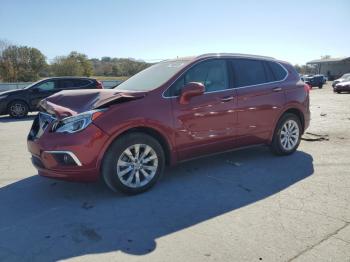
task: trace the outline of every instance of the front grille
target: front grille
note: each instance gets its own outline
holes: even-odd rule
[[[28,136],[28,140],[33,140],[38,138],[42,136],[46,129],[52,122],[56,120],[54,117],[46,113],[40,112],[39,113],[36,117],[32,125],[32,127]]]

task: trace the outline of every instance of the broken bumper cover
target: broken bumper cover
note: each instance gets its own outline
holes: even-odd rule
[[[108,140],[108,136],[103,131],[93,124],[91,124],[85,129],[79,132],[71,134],[49,132],[51,123],[50,123],[44,131],[41,130],[40,137],[34,137],[32,133],[36,133],[35,128],[35,120],[32,129],[27,141],[28,150],[32,155],[32,163],[37,170],[39,175],[47,177],[71,181],[90,182],[98,180],[99,176],[99,164],[101,159],[99,159],[100,154]]]

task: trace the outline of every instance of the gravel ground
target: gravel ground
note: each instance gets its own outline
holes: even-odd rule
[[[350,261],[350,110],[350,94],[334,94],[328,84],[322,90],[316,89],[311,91],[312,123],[298,151],[290,157],[274,157],[265,147],[233,152],[189,162],[168,170],[160,183],[152,190],[141,195],[130,197],[112,193],[100,184],[81,184],[56,181],[38,177],[29,160],[30,156],[26,149],[26,137],[33,117],[20,121],[13,121],[5,117],[0,117],[0,261],[54,261],[58,260],[115,261]]]

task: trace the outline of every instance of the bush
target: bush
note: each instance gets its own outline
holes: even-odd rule
[[[45,59],[45,57],[38,49],[24,46],[16,46],[12,45],[3,50],[0,57],[0,74],[3,81],[13,82],[24,81],[22,82],[32,81],[36,81],[40,78],[40,74],[47,66]]]
[[[75,52],[71,52],[68,56],[64,56],[56,57],[50,67],[51,67],[51,73],[55,76],[91,76],[93,73],[93,69],[91,61],[86,58],[88,57],[84,54],[82,54]]]

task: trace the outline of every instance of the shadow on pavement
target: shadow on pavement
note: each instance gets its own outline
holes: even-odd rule
[[[310,155],[299,151],[289,157],[277,157],[270,154],[266,148],[257,148],[219,155],[189,162],[167,170],[164,178],[151,190],[143,194],[131,197],[113,193],[101,184],[81,184],[56,181],[34,176],[0,188],[0,261],[21,261],[30,260],[53,261],[75,257],[87,254],[95,254],[116,251],[121,251],[136,255],[144,255],[156,249],[156,239],[165,236],[258,201],[270,196],[304,179],[313,174],[313,160]]]
[[[32,114],[25,117],[21,118],[16,119],[18,118],[13,118],[9,116],[0,116],[0,123],[17,122],[29,121],[33,121],[35,119],[36,115]]]

